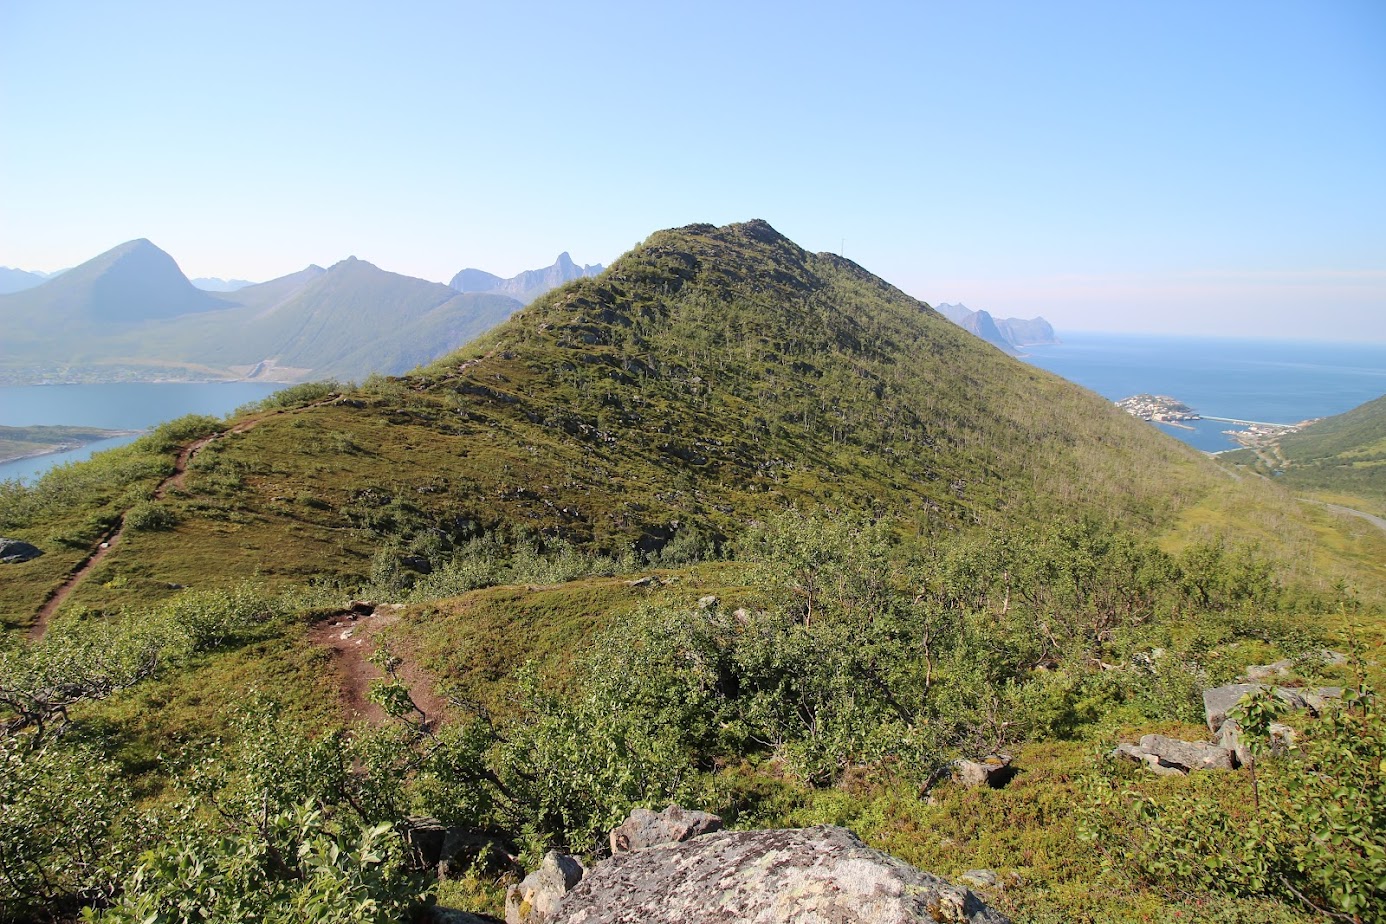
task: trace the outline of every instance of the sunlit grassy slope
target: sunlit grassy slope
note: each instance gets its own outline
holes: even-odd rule
[[[434,548],[494,526],[530,529],[616,553],[634,544],[651,551],[689,527],[715,538],[736,537],[751,520],[791,503],[824,503],[889,512],[908,533],[931,534],[1091,512],[1147,530],[1165,530],[1183,509],[1221,487],[1225,478],[1199,454],[1131,419],[1093,394],[1003,355],[856,265],[831,254],[810,254],[759,221],[719,228],[699,225],[655,234],[604,273],[551,292],[477,343],[408,377],[374,384],[333,404],[276,416],[215,443],[198,458],[186,487],[166,500],[180,521],[175,531],[132,534],[75,599],[105,607],[176,585],[231,580],[257,572],[271,581],[363,577],[383,536]]]
[[[1233,482],[1201,455],[1139,423],[1089,392],[999,353],[853,263],[830,254],[810,254],[758,221],[718,228],[702,225],[657,233],[597,278],[579,280],[540,299],[473,345],[407,377],[375,383],[338,401],[279,415],[215,442],[196,459],[187,485],[164,501],[180,521],[173,531],[131,533],[74,600],[102,608],[168,593],[168,584],[200,585],[258,575],[271,582],[364,579],[383,540],[426,555],[484,529],[520,527],[610,552],[656,549],[684,529],[718,539],[738,536],[750,522],[789,503],[839,505],[888,513],[909,533],[932,535],[1089,513],[1156,534],[1209,527],[1189,510],[1223,506],[1210,525],[1235,532],[1254,506],[1284,510],[1283,498],[1222,504]],[[45,539],[44,523],[26,532]]]

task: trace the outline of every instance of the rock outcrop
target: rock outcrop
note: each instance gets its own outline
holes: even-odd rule
[[[548,924],[677,924],[720,921],[753,924],[788,924],[792,922],[840,922],[844,924],[921,924],[937,922],[1000,924],[1008,919],[988,908],[975,894],[871,848],[846,829],[827,825],[813,828],[710,833],[681,843],[659,845],[616,856],[597,866],[562,898]]]
[[[671,806],[659,814],[643,808],[635,808],[625,822],[610,832],[610,848],[613,855],[630,852],[661,844],[682,842],[696,836],[717,831],[722,828],[722,819],[715,815],[699,811],[686,810],[678,806]]]
[[[505,908],[505,924],[546,924],[554,919],[564,896],[582,880],[586,871],[579,860],[552,849],[544,858],[539,868],[507,892]]]
[[[1149,734],[1142,737],[1139,744],[1121,744],[1112,752],[1113,756],[1119,756],[1145,763],[1154,772],[1161,775],[1185,775],[1196,770],[1232,770],[1238,765],[1233,748],[1205,742],[1189,742],[1156,734]]]
[[[27,542],[19,540],[0,537],[0,563],[11,564],[21,563],[43,555],[42,550]]]

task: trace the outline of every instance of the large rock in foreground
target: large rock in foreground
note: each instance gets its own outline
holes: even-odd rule
[[[985,906],[973,893],[871,848],[846,829],[831,825],[812,828],[709,833],[681,843],[664,844],[615,856],[591,870],[561,901],[549,921],[553,924],[681,924],[688,922],[741,922],[745,924],[828,924],[936,924],[1005,924],[1007,919]]]

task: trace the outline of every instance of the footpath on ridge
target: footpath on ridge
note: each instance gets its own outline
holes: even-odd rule
[[[42,639],[54,615],[91,573],[112,551],[124,534],[126,513],[122,513],[113,528],[100,538],[88,554],[69,575],[64,582],[52,591],[44,601],[28,631],[28,639],[33,642]],[[173,472],[162,480],[154,490],[154,500],[162,499],[170,489],[181,489],[185,484],[189,466],[195,457],[207,446],[221,438],[250,430],[272,417],[298,412],[329,403],[340,396],[333,395],[326,399],[300,408],[279,409],[245,419],[227,429],[197,440],[182,448],[175,459]]]

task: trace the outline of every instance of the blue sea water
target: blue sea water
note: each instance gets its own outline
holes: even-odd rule
[[[1290,423],[1337,414],[1386,394],[1386,343],[1340,343],[1301,341],[1179,337],[1088,332],[1061,334],[1063,343],[1026,348],[1025,360],[1085,387],[1113,401],[1143,392],[1175,397],[1204,415],[1274,423]],[[1157,424],[1152,424],[1202,450],[1214,452],[1238,447],[1223,431],[1240,428],[1222,421],[1193,421],[1194,431]]]
[[[142,383],[11,386],[0,387],[0,426],[70,425],[122,430],[142,430],[190,413],[221,417],[246,404],[262,399],[284,386],[264,383],[233,382],[227,383]],[[95,452],[129,443],[137,437],[125,436],[96,442],[75,450],[0,463],[0,480],[34,481],[53,466],[88,458]]]

